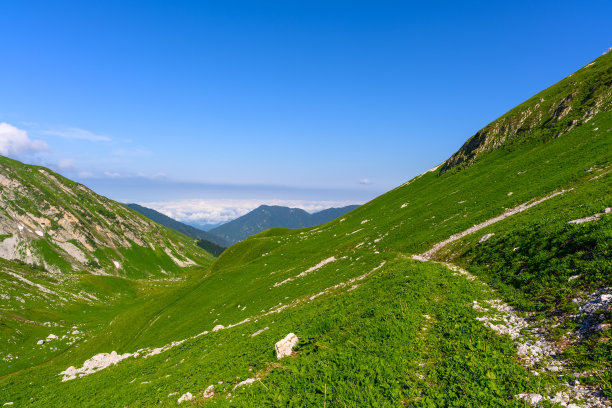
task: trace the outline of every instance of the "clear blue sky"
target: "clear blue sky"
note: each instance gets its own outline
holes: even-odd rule
[[[612,45],[612,1],[423,2],[397,1],[94,1],[12,1],[1,2],[0,121],[27,132],[27,139],[46,142],[45,148],[12,150],[11,156],[28,162],[45,164],[118,200],[143,202],[210,197],[347,201],[365,201],[442,162],[479,129],[514,106],[590,62]]]

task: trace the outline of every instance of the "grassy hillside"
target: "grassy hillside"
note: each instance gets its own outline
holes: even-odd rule
[[[99,195],[83,186],[42,167],[28,165],[0,156],[0,257],[15,260],[54,273],[83,272],[140,278],[152,276],[162,276],[181,272],[184,266],[209,263],[212,257],[200,249],[193,240],[153,222],[120,204]]]
[[[118,304],[110,321],[98,312],[98,328],[42,364],[15,366],[13,362],[30,353],[42,353],[34,342],[2,359],[5,374],[0,380],[0,402],[13,402],[15,406],[177,406],[179,398],[188,392],[194,397],[181,405],[214,406],[527,406],[609,406],[612,395],[611,353],[612,309],[611,214],[604,209],[612,207],[612,114],[609,104],[601,106],[589,121],[545,142],[529,133],[511,148],[492,149],[459,171],[427,172],[328,224],[299,230],[269,229],[228,248],[206,271],[193,269],[179,280],[143,281],[143,292],[132,305]],[[122,360],[92,374],[61,381],[99,353],[118,352]],[[277,359],[273,346],[291,332],[300,338],[293,356]],[[596,60],[597,72],[572,76],[588,83],[612,66],[612,54]]]
[[[562,136],[573,129],[588,123],[600,112],[608,111],[612,102],[612,69],[610,65],[610,54],[609,52],[558,83],[532,97],[482,129],[464,143],[461,149],[445,162],[441,168],[440,174],[452,168],[466,166],[486,154],[499,148],[512,149],[527,143],[535,141],[546,142]]]

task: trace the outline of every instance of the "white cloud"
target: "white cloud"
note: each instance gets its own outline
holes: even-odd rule
[[[58,129],[48,130],[43,130],[38,132],[41,134],[53,136],[56,136],[68,139],[76,139],[97,142],[107,141],[111,141],[111,138],[103,135],[96,134],[90,131],[78,128],[70,127]]]
[[[365,185],[369,185],[373,183],[368,179],[363,179],[359,181],[359,184]]]
[[[104,172],[104,176],[108,177],[109,178],[117,178],[121,177],[121,174],[117,172]]]
[[[126,149],[120,148],[122,149],[117,149],[112,151],[113,156],[124,157],[147,157],[152,155],[153,154],[150,150],[143,148]]]
[[[8,156],[16,156],[49,150],[49,147],[47,143],[41,140],[31,140],[25,130],[19,129],[3,121],[0,125],[0,154]]]
[[[94,174],[90,172],[86,171],[82,171],[78,173],[78,177],[84,179],[90,178],[94,177]]]
[[[149,202],[139,203],[140,205],[154,209],[170,217],[180,221],[187,222],[209,223],[212,224],[229,221],[239,217],[245,214],[261,205],[277,205],[303,209],[308,212],[315,212],[333,207],[341,207],[354,204],[361,204],[354,201],[321,201],[289,200],[273,199],[269,200],[259,199],[186,199],[182,200],[159,202]]]
[[[61,171],[74,171],[76,168],[76,163],[74,159],[61,159],[57,164],[57,168]]]

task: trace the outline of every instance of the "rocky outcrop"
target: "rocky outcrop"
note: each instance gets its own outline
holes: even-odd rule
[[[99,195],[84,186],[67,179],[45,168],[28,165],[0,156],[0,257],[32,265],[36,265],[53,272],[85,271],[97,274],[124,275],[126,270],[134,269],[125,255],[127,251],[148,252],[154,257],[163,256],[175,263],[178,268],[193,265],[192,253],[201,251],[193,245],[194,249],[186,250],[186,243],[169,236],[165,228],[132,211],[121,204]],[[145,272],[149,275],[159,273],[159,266]],[[159,255],[159,249],[164,251],[164,255]]]
[[[453,168],[469,165],[487,152],[528,139],[547,141],[561,136],[573,129],[588,122],[598,113],[610,110],[612,103],[612,53],[603,56],[546,90],[538,94],[480,130],[476,134],[466,141],[464,145],[443,164],[439,172],[440,175]]]

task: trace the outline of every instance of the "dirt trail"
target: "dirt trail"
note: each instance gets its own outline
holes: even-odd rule
[[[479,224],[477,224],[463,231],[453,235],[445,240],[435,244],[430,250],[418,255],[413,255],[413,259],[424,261],[431,260],[436,253],[442,248],[450,243],[460,239],[472,233],[482,229],[495,223],[503,220],[513,215],[517,214],[537,205],[547,200],[571,190],[571,189],[565,190],[558,191],[535,201],[529,201],[511,209],[506,210],[503,214],[485,221]]]

